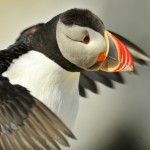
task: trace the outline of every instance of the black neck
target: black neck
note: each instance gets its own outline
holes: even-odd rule
[[[33,35],[29,40],[28,43],[29,41],[28,45],[31,45],[31,49],[38,51],[44,54],[49,58],[55,62],[63,68],[69,71],[74,72],[78,72],[84,70],[82,69],[71,63],[71,62],[64,58],[62,54],[59,49],[56,38],[56,29],[57,23],[59,19],[59,15],[55,17],[50,21],[44,25],[36,32]]]

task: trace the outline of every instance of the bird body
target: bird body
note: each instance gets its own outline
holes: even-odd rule
[[[53,61],[49,59],[41,53],[33,50],[19,57],[19,59],[13,60],[13,62],[10,66],[7,71],[2,74],[5,78],[6,76],[13,85],[18,84],[24,87],[30,91],[33,96],[37,98],[53,111],[56,115],[60,117],[64,123],[68,125],[69,128],[72,128],[74,124],[77,113],[79,100],[79,93],[78,88],[80,73],[78,72],[75,73],[65,70]]]
[[[121,36],[106,30],[104,25],[100,18],[87,9],[71,9],[51,19],[49,22],[33,26],[23,31],[15,43],[4,50],[0,51],[0,135],[0,149],[53,149],[60,150],[58,143],[64,146],[70,146],[65,137],[65,136],[76,139],[71,131],[74,125],[78,110],[79,102],[79,94],[84,97],[86,97],[86,93],[85,88],[95,93],[99,93],[95,81],[97,81],[109,87],[113,87],[112,80],[122,83],[125,82],[120,74],[113,72],[126,71],[132,71],[134,66],[133,60],[129,51],[131,47],[132,54],[137,63],[145,64],[150,58],[139,48]]]

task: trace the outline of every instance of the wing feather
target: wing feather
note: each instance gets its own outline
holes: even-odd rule
[[[83,71],[80,76],[80,78],[79,85],[84,88],[88,89],[94,93],[98,93],[98,89],[94,81],[87,76]]]
[[[50,150],[52,149],[59,150],[61,149],[59,145],[60,144],[64,146],[69,147],[69,144],[67,140],[66,141],[66,136],[71,138],[75,138],[75,137],[72,133],[58,117],[49,109],[43,104],[35,98],[31,96],[29,92],[24,88],[19,85],[12,85],[6,78],[2,77],[0,77],[0,116],[1,114],[0,121],[0,140],[1,144],[0,148],[5,149],[41,149]]]

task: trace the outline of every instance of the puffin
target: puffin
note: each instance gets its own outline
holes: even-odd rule
[[[16,42],[5,49],[0,51],[0,111],[1,115],[0,122],[0,149],[32,149],[59,150],[64,146],[69,147],[68,138],[76,139],[75,135],[72,132],[73,127],[77,116],[80,96],[87,97],[86,89],[98,94],[98,89],[95,83],[97,81],[113,89],[113,81],[124,83],[124,80],[122,76],[119,72],[123,71],[137,73],[135,69],[134,64],[145,66],[150,59],[150,57],[140,48],[122,36],[106,29],[101,19],[89,10],[75,8],[64,12],[56,16],[46,23],[41,23],[30,27],[22,31]]]

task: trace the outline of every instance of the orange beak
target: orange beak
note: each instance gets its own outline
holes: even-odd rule
[[[112,34],[107,31],[105,31],[105,35],[104,33],[106,44],[106,50],[104,52],[100,53],[97,59],[98,62],[100,62],[100,66],[99,69],[107,72],[111,72],[128,71],[133,71],[134,65],[134,63],[131,55],[126,46],[118,39]]]

